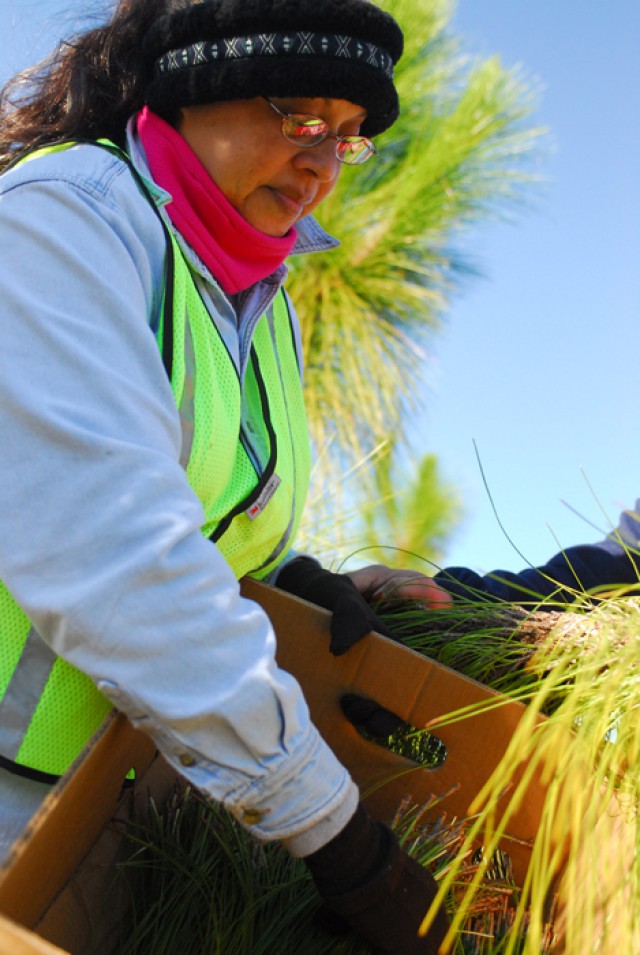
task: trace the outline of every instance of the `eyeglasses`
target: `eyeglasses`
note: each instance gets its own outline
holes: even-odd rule
[[[266,102],[281,118],[281,131],[284,138],[289,142],[301,148],[311,148],[319,145],[328,138],[336,139],[336,156],[340,162],[349,165],[361,165],[378,152],[373,142],[368,138],[361,136],[342,136],[332,133],[327,123],[319,117],[302,113],[287,113],[278,108],[271,100],[265,97]]]

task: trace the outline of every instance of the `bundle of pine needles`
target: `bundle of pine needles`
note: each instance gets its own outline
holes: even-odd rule
[[[329,932],[315,888],[303,863],[290,857],[279,845],[256,843],[223,808],[207,802],[191,790],[177,791],[161,810],[150,800],[146,821],[129,827],[127,838],[132,852],[121,866],[130,894],[131,909],[128,920],[122,924],[119,955],[275,955],[287,950],[302,955],[365,955],[370,949],[351,933],[338,936]],[[451,913],[479,869],[478,861],[464,846],[467,827],[462,823],[442,817],[435,825],[422,819],[433,811],[433,804],[418,808],[404,803],[392,824],[407,851],[441,880],[455,863],[460,868],[446,904]],[[513,880],[509,862],[498,853],[486,872],[452,948],[453,955],[501,955],[513,931],[520,893]],[[527,925],[515,927],[516,953],[523,950]]]

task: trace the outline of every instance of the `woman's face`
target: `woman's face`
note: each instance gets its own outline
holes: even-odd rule
[[[256,229],[271,236],[284,236],[298,219],[308,214],[328,195],[337,181],[340,169],[335,140],[329,137],[316,147],[303,149],[288,142],[281,134],[281,120],[264,98],[184,107],[177,128],[232,206]],[[345,100],[317,98],[273,98],[273,103],[286,112],[305,113],[321,117],[335,134],[342,135],[357,135],[367,111]]]

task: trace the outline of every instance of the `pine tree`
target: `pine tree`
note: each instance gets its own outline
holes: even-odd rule
[[[338,186],[319,208],[320,223],[342,242],[339,250],[293,262],[289,288],[302,322],[306,397],[317,460],[313,491],[313,527],[302,528],[303,543],[335,553],[354,542],[372,543],[365,530],[380,529],[380,519],[368,519],[354,536],[354,513],[371,508],[378,491],[373,461],[406,453],[407,428],[422,400],[430,345],[446,314],[452,293],[471,269],[455,245],[469,225],[512,209],[532,178],[527,161],[535,152],[541,131],[529,123],[535,99],[532,88],[516,72],[504,69],[497,58],[477,62],[461,53],[461,43],[450,34],[451,0],[384,0],[380,4],[395,16],[405,31],[405,53],[395,73],[403,111],[397,124],[378,139],[379,156],[363,167],[343,170]],[[414,466],[423,494],[422,506],[441,509],[448,499],[447,518],[453,524],[456,506],[452,489],[438,480],[436,468],[431,468],[432,487],[425,487],[425,467],[419,462]],[[438,552],[428,534],[415,542],[423,556],[434,557]],[[432,524],[425,514],[425,529]]]

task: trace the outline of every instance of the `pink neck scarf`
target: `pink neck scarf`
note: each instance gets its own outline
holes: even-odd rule
[[[167,206],[167,213],[178,230],[213,274],[227,294],[236,294],[268,276],[280,266],[293,249],[298,234],[294,227],[283,237],[272,237],[257,230],[236,211],[217,186],[182,136],[172,127],[145,106],[137,117],[137,128],[154,181],[171,194],[172,200]]]

